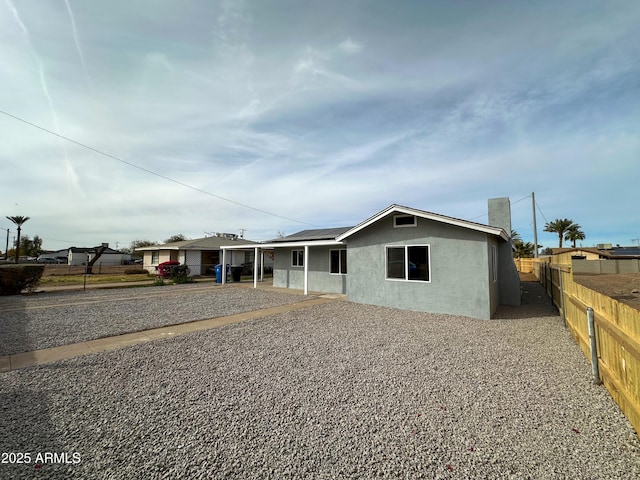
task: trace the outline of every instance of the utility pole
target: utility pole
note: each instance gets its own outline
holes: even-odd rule
[[[534,258],[538,258],[538,247],[537,234],[536,213],[535,194],[536,193],[532,192],[532,198],[533,220],[533,224],[534,246]]]
[[[9,234],[10,230],[8,228],[7,230],[6,241],[6,245],[4,259],[7,260],[8,260],[8,254],[9,238]]]

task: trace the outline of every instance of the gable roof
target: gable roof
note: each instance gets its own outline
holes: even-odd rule
[[[412,215],[430,220],[473,230],[497,236],[506,241],[511,237],[501,228],[473,222],[417,209],[395,204],[394,204],[341,234],[336,237],[336,241],[342,241],[354,234],[366,228],[374,223],[391,214],[401,214]]]
[[[635,259],[640,258],[640,247],[614,247],[610,249],[599,249],[595,247],[575,247],[551,248],[552,255],[557,255],[565,253],[591,253],[597,255],[602,259]]]
[[[99,247],[70,247],[67,251],[74,253],[95,253],[98,248],[101,248]],[[103,253],[103,255],[114,254],[119,254],[122,252],[119,252],[109,247],[108,246]]]
[[[241,239],[233,239],[222,237],[213,236],[211,237],[207,237],[164,244],[145,247],[135,248],[136,251],[172,250],[219,250],[221,246],[230,244],[239,245],[253,245],[258,243],[252,241]]]

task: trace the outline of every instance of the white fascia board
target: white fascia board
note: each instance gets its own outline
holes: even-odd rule
[[[136,251],[154,251],[159,250],[157,251],[164,250],[181,250],[185,248],[175,247],[164,247],[160,248],[159,246],[150,246],[148,247],[142,247],[134,249]]]
[[[244,246],[244,249],[252,249],[256,247],[263,249],[285,248],[310,246],[311,247],[318,246],[342,246],[347,245],[343,242],[334,240],[314,240],[310,241],[274,242],[272,243],[256,244],[252,246]],[[231,250],[238,250],[243,249],[243,246],[221,246],[220,249]]]
[[[474,230],[494,235],[499,236],[507,242],[510,238],[502,228],[494,227],[467,221],[420,210],[416,210],[411,208],[395,205],[389,207],[337,237],[336,240],[341,241],[367,227],[392,213],[396,213],[416,216],[422,218]]]

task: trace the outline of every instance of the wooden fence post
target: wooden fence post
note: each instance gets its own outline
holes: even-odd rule
[[[587,314],[588,326],[590,345],[591,357],[592,369],[593,383],[597,385],[602,383],[599,372],[598,358],[596,338],[595,330],[594,313],[593,309],[591,307],[587,307]]]

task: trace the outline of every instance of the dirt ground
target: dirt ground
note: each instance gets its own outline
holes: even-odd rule
[[[640,311],[640,273],[620,273],[622,274],[578,275],[574,275],[574,281],[586,287],[606,295],[634,308]]]

